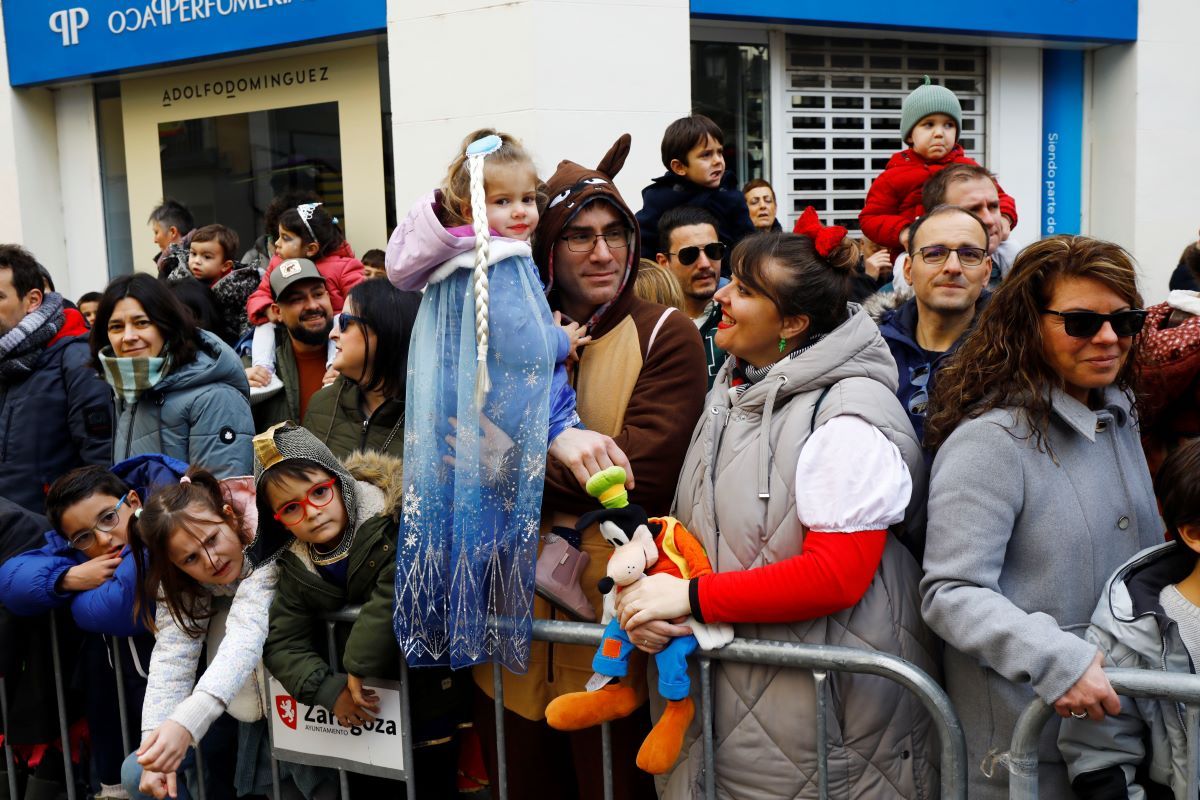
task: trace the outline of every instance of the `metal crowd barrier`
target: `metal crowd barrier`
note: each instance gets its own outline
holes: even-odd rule
[[[940,741],[941,798],[959,800],[966,798],[966,745],[959,720],[944,690],[928,675],[902,658],[877,652],[837,646],[807,645],[772,641],[736,639],[721,650],[696,653],[700,677],[700,717],[702,730],[704,797],[708,800],[715,798],[712,686],[712,661],[760,664],[812,671],[817,691],[816,738],[818,749],[818,785],[821,799],[828,798],[827,728],[829,672],[850,672],[885,677],[914,693],[934,722]],[[534,620],[533,638],[541,641],[597,647],[603,638],[603,625],[562,621]],[[508,799],[506,759],[507,744],[504,727],[504,700],[501,666],[493,665],[498,774],[491,789],[496,800]],[[69,800],[75,800],[75,787],[63,691],[63,677],[57,639],[57,623],[51,614],[56,693]],[[402,743],[408,799],[415,800],[417,776],[413,773],[406,663],[401,658]],[[123,748],[127,754],[133,750],[119,648],[128,646],[128,640],[112,639],[112,661],[116,678]],[[329,667],[337,669],[335,626],[356,621],[359,608],[349,607],[322,618],[326,626]],[[601,727],[601,752],[606,800],[613,798],[611,737],[608,724]],[[200,744],[194,748],[198,800],[205,800],[206,790]],[[11,746],[4,740],[11,796],[17,798]],[[273,756],[271,767],[274,800],[281,800],[278,761]],[[345,769],[338,770],[342,800],[351,800]],[[328,767],[320,758],[296,757],[287,761]],[[1031,719],[1035,750],[1038,731],[1046,716],[1042,715],[1039,722]],[[0,676],[0,698],[4,698],[3,713],[7,731],[7,702]],[[1191,688],[1189,698],[1200,703],[1200,688]],[[1200,721],[1200,712],[1189,707],[1189,721]],[[1034,755],[1034,794],[1013,796],[1036,797],[1036,759]],[[1039,716],[1032,707],[1025,716]]]
[[[1193,674],[1167,673],[1152,670],[1111,668],[1104,671],[1116,693],[1127,697],[1165,699],[1184,703],[1186,707],[1186,737],[1188,745],[1188,764],[1193,766],[1189,771],[1186,797],[1197,797],[1199,789],[1195,765],[1200,762],[1200,677]],[[1044,726],[1055,713],[1054,707],[1037,698],[1024,709],[1016,724],[1010,749],[1003,761],[1009,771],[1009,800],[1035,800],[1039,797],[1038,786],[1038,742]]]

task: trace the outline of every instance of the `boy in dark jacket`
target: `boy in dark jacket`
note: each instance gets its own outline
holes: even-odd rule
[[[224,225],[214,224],[196,229],[190,236],[187,261],[174,267],[167,277],[171,280],[193,276],[210,290],[218,312],[233,345],[251,329],[246,312],[246,303],[249,297],[259,286],[261,275],[254,264],[245,264],[236,260],[239,247],[239,238],[236,232]]]
[[[955,94],[945,87],[931,84],[929,77],[925,75],[925,83],[912,91],[903,102],[901,120],[902,139],[910,147],[893,155],[884,170],[872,182],[859,218],[861,230],[871,241],[890,250],[894,259],[906,246],[906,228],[925,211],[920,200],[925,180],[952,163],[977,164],[965,152],[960,142],[962,108]],[[1010,230],[1017,225],[1016,202],[997,185],[1000,199],[1000,210]]]
[[[659,218],[667,211],[681,205],[698,206],[712,213],[718,221],[717,235],[728,251],[743,237],[755,232],[744,197],[733,174],[726,172],[723,150],[723,131],[711,119],[703,115],[695,114],[675,121],[666,129],[661,146],[662,162],[668,171],[642,191],[643,207],[636,215],[641,234],[641,257],[653,260],[662,249],[658,237]]]
[[[279,581],[270,613],[269,632],[262,656],[267,670],[302,704],[327,708],[343,727],[355,727],[375,719],[378,709],[377,695],[363,686],[363,678],[396,678],[401,655],[392,628],[398,518],[403,488],[400,461],[380,454],[356,453],[343,465],[310,431],[285,421],[254,438],[260,538],[295,538],[279,558]],[[414,728],[415,770],[420,776],[421,791],[432,796],[452,796],[456,780],[453,708],[461,691],[449,669],[427,669],[408,673]],[[320,616],[348,605],[361,605],[358,619],[339,642],[345,675],[331,671],[324,650]]]
[[[16,615],[31,616],[69,606],[73,621],[85,634],[79,663],[86,694],[86,715],[101,789],[99,796],[108,796],[120,786],[120,769],[124,756],[115,691],[116,673],[110,665],[110,636],[118,640],[127,709],[134,731],[140,728],[140,711],[154,638],[139,622],[133,608],[137,570],[127,545],[129,525],[143,499],[159,486],[175,482],[186,472],[187,464],[156,454],[133,457],[107,470],[97,466],[80,467],[59,478],[51,487],[46,500],[47,516],[53,529],[45,533],[44,547],[22,553],[0,565],[0,601]]]

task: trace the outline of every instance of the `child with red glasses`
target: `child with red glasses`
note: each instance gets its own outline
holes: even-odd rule
[[[269,550],[273,541],[290,542],[278,557],[279,581],[271,608],[263,661],[267,669],[299,703],[326,708],[344,728],[359,728],[376,720],[381,709],[377,694],[363,684],[368,678],[396,678],[400,655],[392,627],[396,535],[402,482],[400,460],[378,453],[355,453],[343,465],[308,429],[282,422],[254,438],[259,535]],[[435,797],[454,793],[457,745],[454,736],[459,720],[454,714],[464,687],[447,668],[410,672],[415,769],[421,776],[421,790]],[[322,637],[314,637],[313,620],[349,605],[362,606],[358,617],[341,643],[340,663],[347,674],[331,671]],[[395,785],[381,787],[378,780],[354,775],[357,791],[383,793],[396,791]]]

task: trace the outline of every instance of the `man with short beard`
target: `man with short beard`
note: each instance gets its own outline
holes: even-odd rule
[[[726,353],[715,344],[715,334],[722,315],[720,306],[712,300],[721,280],[722,262],[726,255],[726,246],[718,238],[716,217],[703,208],[685,205],[671,209],[660,218],[658,229],[658,241],[665,252],[656,253],[656,262],[675,276],[681,288],[686,312],[696,325],[701,335],[707,360],[707,387],[711,387],[717,373],[726,360]]]
[[[989,243],[991,231],[986,223],[973,212],[959,206],[939,205],[909,227],[910,258],[904,264],[904,273],[915,295],[879,320],[880,330],[897,364],[899,381],[898,398],[908,414],[919,439],[923,440],[926,409],[936,373],[948,355],[954,351],[969,332],[988,297],[985,291],[992,267]]]
[[[291,259],[281,263],[271,274],[270,283],[274,301],[270,308],[270,315],[279,323],[276,327],[276,375],[283,385],[281,390],[255,404],[253,410],[256,428],[260,433],[275,424],[288,420],[298,422],[304,417],[311,396],[322,387],[327,367],[328,337],[333,325],[333,311],[325,280],[309,259]],[[261,367],[248,367],[246,373],[252,389],[268,386],[272,377]]]

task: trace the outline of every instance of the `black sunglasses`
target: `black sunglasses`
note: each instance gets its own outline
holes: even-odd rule
[[[698,260],[701,250],[710,261],[718,261],[724,258],[726,247],[723,242],[711,242],[702,247],[698,246],[685,247],[675,253],[668,252],[668,255],[675,255],[683,266],[689,266]]]
[[[1141,309],[1130,309],[1109,314],[1087,311],[1078,311],[1062,312],[1046,309],[1042,313],[1055,315],[1063,319],[1065,332],[1069,336],[1077,338],[1090,338],[1096,335],[1106,322],[1110,323],[1115,334],[1120,337],[1131,337],[1136,335],[1142,330],[1148,311]]]

